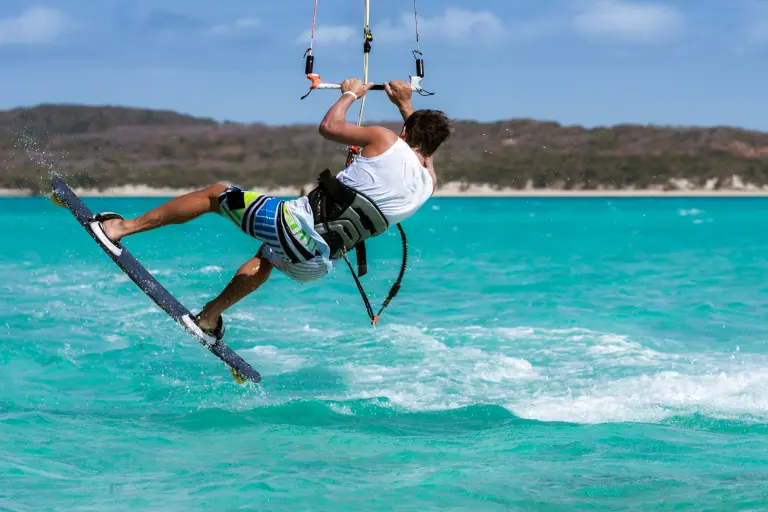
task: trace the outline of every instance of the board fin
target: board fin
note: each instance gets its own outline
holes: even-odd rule
[[[61,208],[67,209],[67,206],[61,202],[58,198],[55,193],[51,193],[49,196],[49,200],[55,205]]]

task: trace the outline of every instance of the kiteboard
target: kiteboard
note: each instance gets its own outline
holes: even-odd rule
[[[262,380],[260,374],[255,370],[233,350],[221,341],[214,341],[199,328],[192,315],[176,298],[157,281],[151,273],[132,256],[124,246],[108,246],[90,226],[94,221],[94,214],[56,173],[51,173],[51,181],[53,192],[52,200],[57,204],[66,208],[71,212],[81,225],[129,278],[151,299],[174,320],[197,339],[201,344],[225,363],[239,383],[249,382],[258,383]]]

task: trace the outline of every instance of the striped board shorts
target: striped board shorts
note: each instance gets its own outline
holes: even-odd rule
[[[276,268],[296,282],[307,283],[324,277],[332,268],[330,261],[324,256],[316,241],[302,227],[292,210],[292,201],[284,201],[260,193],[231,186],[218,197],[221,215],[228,218],[245,233],[263,243],[259,253],[262,257],[267,258]]]

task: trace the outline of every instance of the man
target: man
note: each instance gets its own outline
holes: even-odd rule
[[[414,111],[411,102],[412,88],[407,82],[395,81],[385,85],[386,94],[398,108],[405,123],[399,135],[382,126],[361,127],[346,121],[347,111],[354,102],[364,96],[372,86],[357,79],[343,81],[341,97],[330,109],[319,126],[320,135],[329,140],[363,148],[359,156],[334,179],[328,172],[320,176],[320,185],[306,196],[290,201],[283,201],[255,192],[218,184],[178,197],[135,219],[127,220],[114,213],[98,214],[95,232],[104,245],[118,245],[125,236],[172,224],[185,223],[205,213],[214,212],[230,219],[247,234],[263,242],[258,254],[244,264],[219,296],[206,304],[196,319],[198,326],[213,342],[224,335],[222,313],[266,282],[275,267],[297,282],[304,283],[321,278],[332,270],[334,261],[366,239],[377,235],[414,214],[435,191],[436,181],[432,157],[436,150],[450,135],[450,122],[442,112],[429,110]]]

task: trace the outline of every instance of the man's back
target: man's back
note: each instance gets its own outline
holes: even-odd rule
[[[391,225],[399,223],[412,215],[431,197],[434,187],[433,180],[427,168],[422,165],[418,156],[404,140],[397,138],[395,142],[385,151],[377,156],[371,157],[359,156],[336,177],[342,183],[362,193],[374,202]]]

